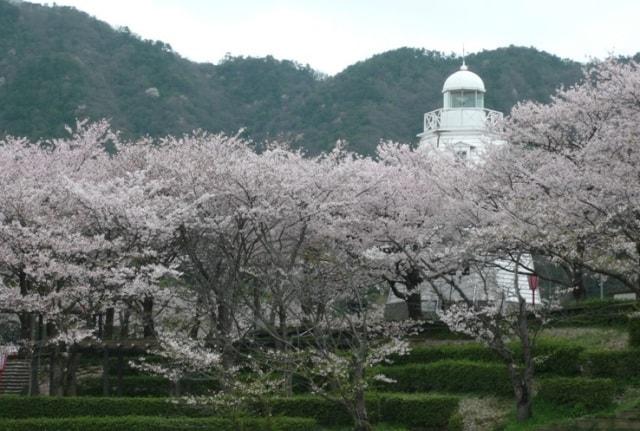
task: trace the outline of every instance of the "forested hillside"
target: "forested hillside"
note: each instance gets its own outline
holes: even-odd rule
[[[76,118],[109,118],[114,126],[128,136],[181,134],[198,128],[233,133],[244,127],[245,136],[254,140],[285,139],[314,153],[328,149],[340,138],[346,139],[353,150],[370,154],[381,138],[415,143],[415,135],[420,132],[423,113],[441,106],[441,87],[445,78],[459,67],[460,58],[422,49],[402,48],[380,54],[355,64],[333,77],[324,76],[307,66],[271,58],[230,57],[216,65],[195,63],[182,58],[163,42],[142,40],[127,29],[115,29],[73,8],[44,6],[0,0],[0,134],[26,135],[35,138],[62,135],[66,124],[72,124]],[[467,64],[484,79],[487,89],[486,106],[506,112],[519,100],[530,99],[546,101],[554,89],[577,81],[581,75],[581,64],[561,59],[533,48],[509,47],[468,55]]]

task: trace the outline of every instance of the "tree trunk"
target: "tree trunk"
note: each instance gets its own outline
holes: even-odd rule
[[[41,338],[40,321],[36,315],[32,313],[30,320],[31,332],[30,336],[32,341],[30,364],[30,380],[29,395],[34,396],[39,395],[39,372],[40,360]]]
[[[109,340],[113,338],[114,329],[114,325],[115,309],[112,307],[107,308],[105,315],[105,321],[103,335],[103,339]]]
[[[573,272],[573,295],[575,300],[578,301],[585,299],[586,295],[586,290],[584,280],[584,272],[582,267],[578,264],[579,265],[574,265]],[[580,260],[582,261],[584,254],[585,249],[584,244],[580,241],[577,245],[577,250],[576,250]]]
[[[154,302],[153,297],[148,296],[143,299],[143,338],[151,338],[155,336],[154,321],[153,314],[153,310]]]
[[[123,383],[124,361],[124,354],[123,349],[119,348],[117,353],[118,357],[117,366],[117,395],[122,397],[123,393]]]
[[[369,421],[366,405],[364,382],[364,363],[359,357],[355,359],[353,374],[353,382],[357,389],[356,390],[354,396],[354,412],[353,410],[355,431],[372,431],[372,427]]]
[[[262,324],[263,326],[262,318],[261,299],[260,290],[257,285],[252,288],[253,312],[253,325],[255,330],[261,329]]]
[[[527,314],[526,301],[520,297],[519,306],[517,331],[521,343],[524,367],[518,376],[518,367],[515,363],[509,364],[509,370],[514,388],[514,392],[516,396],[516,405],[517,421],[524,421],[528,419],[532,416],[532,393],[534,373],[534,368],[532,344],[529,332],[529,323]],[[516,284],[518,275],[516,270]]]
[[[24,341],[31,340],[32,334],[32,313],[26,312],[19,312],[20,330],[20,338]],[[19,276],[19,281],[20,295],[25,296],[29,294],[29,288],[27,279],[26,274],[22,271],[20,271]],[[23,350],[27,350],[26,348]]]
[[[29,396],[35,396],[40,395],[39,384],[40,349],[39,347],[35,347],[31,357],[30,364],[30,379]]]
[[[99,313],[96,317],[97,317],[97,338],[101,340],[104,336],[103,314]]]
[[[130,312],[128,308],[125,308],[120,314],[120,339],[123,340],[127,339],[129,336],[129,330]]]
[[[279,335],[275,341],[276,349],[284,352],[287,348],[286,340],[288,335],[286,321],[287,323],[287,315],[285,307],[281,305],[277,307],[278,309],[278,320],[279,324],[278,329]],[[287,397],[293,395],[293,373],[292,366],[287,358],[287,362],[284,367],[284,376],[283,389]]]
[[[218,304],[217,311],[217,319],[216,328],[218,333],[217,338],[218,338],[217,342],[222,352],[222,364],[224,369],[230,369],[233,365],[233,353],[229,335],[232,328],[231,313],[227,304],[222,301]]]
[[[524,384],[516,392],[518,397],[517,402],[517,408],[516,413],[517,421],[522,422],[527,420],[532,417],[532,400],[530,388],[525,387],[528,385]]]
[[[413,320],[420,320],[423,318],[421,304],[421,295],[419,291],[414,291],[409,294],[407,299],[407,303],[409,318]]]
[[[103,396],[109,396],[110,394],[109,368],[109,351],[107,346],[103,346],[102,370],[102,390]]]
[[[79,363],[79,354],[74,348],[70,348],[70,351],[68,357],[65,376],[64,377],[64,396],[77,396],[77,371]]]
[[[52,349],[50,358],[49,381],[49,396],[62,396],[62,369],[60,349],[57,343]]]

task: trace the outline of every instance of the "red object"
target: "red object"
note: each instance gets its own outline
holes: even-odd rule
[[[528,277],[528,281],[529,287],[532,292],[532,305],[535,305],[535,292],[538,288],[539,280],[538,276],[534,274],[529,274]]]

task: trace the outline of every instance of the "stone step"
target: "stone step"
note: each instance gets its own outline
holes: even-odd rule
[[[4,369],[0,375],[0,394],[19,394],[24,393],[25,389],[28,388],[30,380],[30,361],[18,359],[10,359],[6,361]]]

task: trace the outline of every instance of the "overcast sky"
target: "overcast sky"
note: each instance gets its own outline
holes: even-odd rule
[[[349,65],[390,49],[406,46],[461,53],[463,45],[468,53],[510,45],[532,46],[562,57],[582,61],[595,57],[602,58],[610,54],[629,55],[640,51],[640,30],[637,23],[640,13],[640,0],[537,0],[533,1],[505,0],[223,0],[56,0],[56,4],[73,6],[115,26],[126,26],[145,39],[162,40],[183,56],[199,62],[218,62],[225,54],[251,56],[271,55],[280,59],[291,59],[325,73],[335,74]]]

